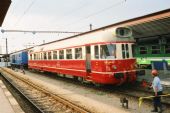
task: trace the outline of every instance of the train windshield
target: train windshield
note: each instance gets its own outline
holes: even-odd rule
[[[115,59],[116,57],[116,45],[114,44],[109,44],[105,45],[100,45],[100,58],[103,59]]]

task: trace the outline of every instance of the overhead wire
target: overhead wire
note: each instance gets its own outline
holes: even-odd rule
[[[63,18],[64,18],[76,12],[81,10],[80,9],[84,8],[84,7],[86,7],[87,5],[90,5],[86,3],[78,7],[68,11],[70,11],[64,14],[64,13],[62,17],[57,18],[57,22],[59,23],[59,21],[63,20]],[[85,0],[82,0],[80,3]],[[55,25],[55,26],[59,26],[59,25]],[[56,19],[54,19],[56,21]],[[53,20],[52,21],[53,21]],[[52,22],[53,23],[53,22]]]
[[[113,4],[110,6],[102,9],[98,11],[88,15],[88,16],[81,18],[80,19],[66,25],[63,26],[67,26],[67,27],[72,25],[72,24],[76,25],[75,24],[83,20],[85,20],[93,16],[95,16],[106,11],[107,10],[120,5],[126,2],[126,0],[123,0],[115,4]]]
[[[15,26],[18,24],[25,15],[30,9],[32,7],[36,0],[33,0],[29,5],[24,12],[16,22],[14,25]]]

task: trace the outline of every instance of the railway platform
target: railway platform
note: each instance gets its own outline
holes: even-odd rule
[[[1,80],[0,81],[0,113],[24,113],[23,110],[22,110],[17,102],[10,92],[8,90]]]
[[[159,72],[159,77],[161,80],[161,84],[163,85],[164,89],[164,91],[165,89],[167,93],[170,93],[170,70],[165,70],[167,71],[163,70],[158,70]],[[138,76],[137,81],[142,82],[140,81],[144,80],[149,83],[151,83],[153,79],[153,77],[151,75],[151,69],[145,69],[145,74],[146,72],[145,76]]]

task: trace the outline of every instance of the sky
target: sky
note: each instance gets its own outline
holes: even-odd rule
[[[92,29],[96,29],[102,27],[119,22],[141,16],[149,14],[170,8],[170,0],[12,0],[11,6],[10,6],[2,26],[0,29],[11,30],[29,30],[36,31],[40,30],[45,31],[61,31],[80,32],[84,32],[89,31],[90,28],[89,25],[92,24]],[[37,34],[30,33],[24,32],[26,33],[20,32],[19,33],[13,32],[14,33],[6,32],[4,33],[0,32],[0,45],[2,49],[2,53],[6,53],[5,46],[6,37],[8,41],[8,52],[10,53],[19,50],[27,48],[30,46],[42,44],[42,43],[56,40],[70,36],[76,34],[65,34],[59,33],[53,34],[49,33],[45,34],[35,33]]]

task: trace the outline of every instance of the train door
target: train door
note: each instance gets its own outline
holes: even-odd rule
[[[90,46],[86,46],[86,72],[89,73],[91,72],[91,50]]]

